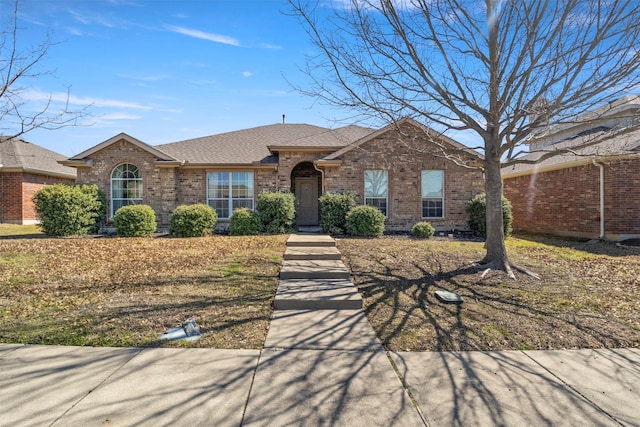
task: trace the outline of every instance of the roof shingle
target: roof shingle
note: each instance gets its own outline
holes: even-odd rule
[[[60,154],[23,140],[18,138],[9,138],[0,136],[0,164],[3,169],[15,169],[35,173],[60,176],[76,179],[76,169],[59,164],[58,161],[66,160],[66,156]]]
[[[186,161],[191,164],[247,164],[259,162],[268,163],[274,159],[268,147],[330,147],[341,148],[373,132],[372,129],[352,125],[334,129],[330,129],[304,124],[274,124],[187,140],[155,146],[160,150],[176,158]]]

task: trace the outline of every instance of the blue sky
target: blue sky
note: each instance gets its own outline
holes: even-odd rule
[[[23,82],[28,85],[27,98],[35,105],[50,94],[57,100],[65,99],[68,86],[72,108],[90,105],[91,117],[85,120],[85,125],[53,131],[36,130],[25,135],[24,139],[68,156],[76,154],[121,132],[125,132],[147,143],[158,144],[281,122],[284,113],[288,123],[306,123],[335,128],[352,122],[334,121],[349,118],[349,112],[335,110],[295,91],[286,80],[302,85],[309,80],[299,69],[304,67],[304,55],[313,49],[307,36],[295,17],[285,15],[289,5],[283,0],[202,0],[198,1],[144,0],[22,0],[19,10],[20,28],[19,41],[24,47],[41,41],[49,30],[55,43],[41,66],[41,71],[54,70],[54,75]],[[13,0],[0,0],[1,13],[11,12]]]

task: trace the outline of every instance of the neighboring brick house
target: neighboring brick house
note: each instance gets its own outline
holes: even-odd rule
[[[484,188],[482,171],[477,167],[480,155],[458,143],[441,136],[412,120],[406,119],[377,131],[357,126],[329,129],[303,124],[276,124],[156,146],[151,146],[126,134],[120,134],[61,163],[78,168],[78,183],[97,184],[107,195],[110,218],[120,206],[133,203],[149,204],[156,212],[159,228],[167,228],[173,209],[182,204],[207,203],[217,210],[220,226],[225,226],[235,208],[242,207],[254,208],[258,194],[264,190],[292,191],[296,197],[298,226],[317,225],[319,221],[319,196],[326,192],[349,192],[355,195],[358,203],[376,206],[386,214],[386,230],[408,230],[417,222],[424,220],[431,222],[437,230],[467,229],[466,203]],[[438,155],[437,145],[428,141],[435,136],[438,142],[450,148],[461,165]]]
[[[546,151],[570,148],[602,140],[587,147],[576,149],[572,152],[549,158],[539,163],[527,165],[521,164],[504,168],[502,172],[505,197],[511,201],[513,208],[513,228],[517,230],[583,238],[601,238],[616,241],[640,237],[640,130],[609,138],[613,133],[624,129],[640,120],[640,103],[638,97],[626,97],[590,113],[592,120],[585,124],[582,119],[580,125],[567,125],[534,140],[529,154],[523,159],[536,160]]]
[[[0,223],[25,224],[33,224],[38,222],[32,199],[33,195],[44,186],[59,183],[74,184],[76,176],[76,169],[57,163],[67,157],[18,138],[12,138],[0,137]]]

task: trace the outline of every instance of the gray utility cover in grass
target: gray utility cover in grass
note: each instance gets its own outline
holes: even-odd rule
[[[163,334],[158,337],[162,340],[167,340],[172,341],[176,340],[195,341],[199,340],[201,337],[201,333],[199,327],[194,319],[190,319],[182,324],[182,327],[172,328],[169,329]]]
[[[463,300],[461,296],[453,292],[447,291],[436,291],[435,294],[438,299],[443,302],[448,303],[458,303],[458,304],[463,302]]]

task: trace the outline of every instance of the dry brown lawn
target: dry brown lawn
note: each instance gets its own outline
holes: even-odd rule
[[[367,316],[386,348],[399,351],[513,350],[518,349],[559,349],[613,347],[640,347],[640,248],[624,248],[606,242],[584,243],[550,239],[508,239],[508,247],[513,261],[540,275],[540,280],[520,274],[513,281],[502,273],[490,272],[482,278],[482,273],[471,265],[484,255],[482,243],[444,239],[415,240],[409,237],[387,236],[379,239],[338,239],[338,246],[360,292],[363,296]],[[435,290],[449,290],[457,293],[465,299],[461,305],[441,303],[434,295]]]
[[[187,239],[171,238],[140,238],[0,239],[0,342],[100,346],[191,346],[225,348],[262,348],[271,315],[271,305],[287,236],[240,237],[220,236]],[[194,318],[204,333],[202,339],[195,344],[158,342],[158,336],[169,328],[179,326],[189,318]]]

